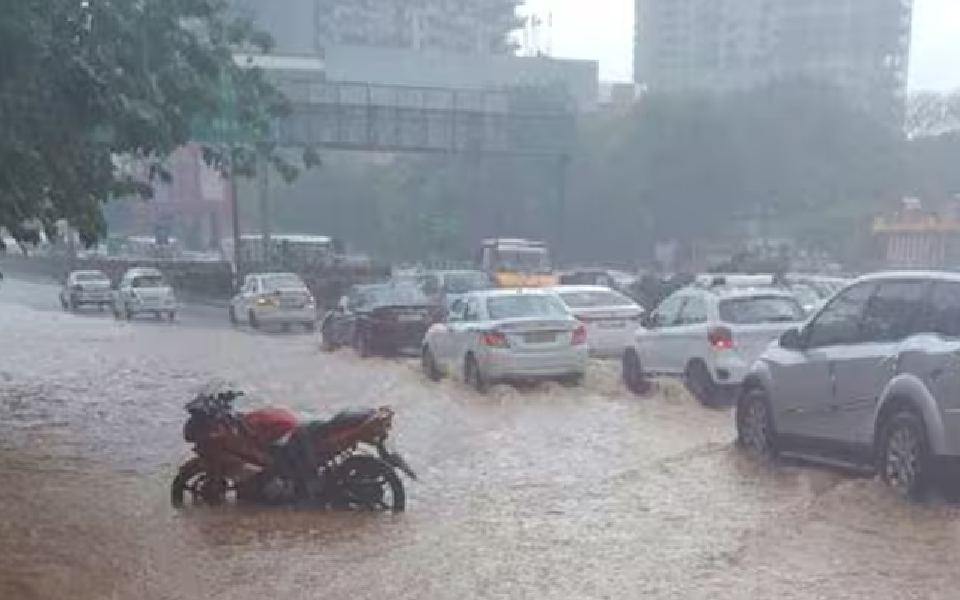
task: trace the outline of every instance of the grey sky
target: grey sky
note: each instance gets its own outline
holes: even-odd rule
[[[601,61],[601,79],[629,81],[632,76],[633,12],[634,0],[527,0],[527,6],[545,18],[552,13],[552,27],[543,26],[536,45],[558,57],[594,58]],[[915,0],[910,85],[911,89],[960,89],[960,0]]]

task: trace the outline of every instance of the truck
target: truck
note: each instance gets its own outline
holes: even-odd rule
[[[548,246],[545,242],[516,238],[493,238],[482,241],[480,262],[482,269],[487,272],[496,286],[501,288],[544,287],[557,285],[559,279],[552,269]]]

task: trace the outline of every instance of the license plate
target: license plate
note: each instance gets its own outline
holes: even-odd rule
[[[402,314],[398,315],[398,321],[403,322],[418,322],[422,320],[421,315],[414,313],[408,313],[406,314]]]
[[[556,341],[556,333],[552,332],[532,332],[524,335],[524,341],[528,343],[550,343]]]
[[[623,329],[626,325],[626,321],[604,321],[598,323],[598,326],[603,329]]]

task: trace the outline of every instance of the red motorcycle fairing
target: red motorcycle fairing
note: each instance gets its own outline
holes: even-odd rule
[[[288,409],[276,407],[268,407],[243,414],[242,419],[257,442],[263,446],[267,446],[291,433],[300,423],[297,415]]]

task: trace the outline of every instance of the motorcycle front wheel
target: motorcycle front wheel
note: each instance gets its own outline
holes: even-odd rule
[[[379,458],[365,455],[355,455],[343,462],[337,469],[336,487],[332,504],[336,508],[399,513],[405,509],[405,493],[403,483],[393,467]]]
[[[197,505],[218,506],[224,503],[227,493],[231,488],[230,484],[224,478],[213,478],[206,471],[200,460],[193,459],[181,467],[177,475],[172,482],[170,492],[171,505],[175,508],[183,508],[186,504]]]

